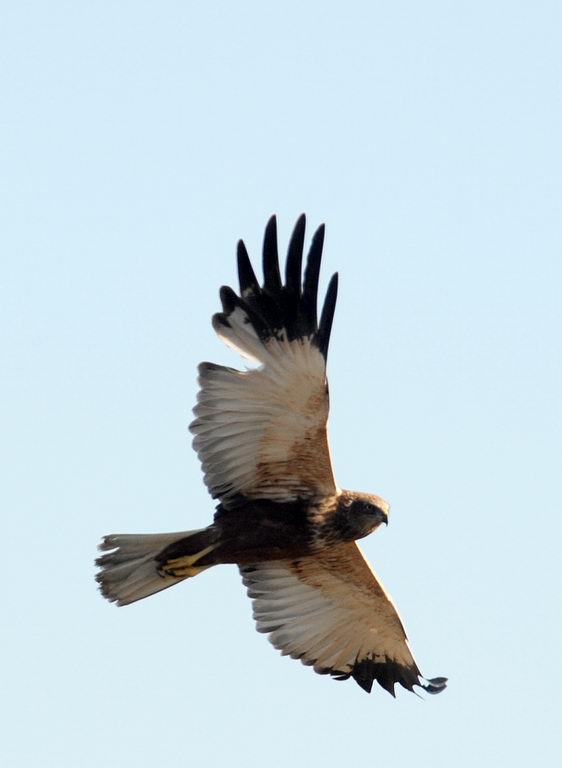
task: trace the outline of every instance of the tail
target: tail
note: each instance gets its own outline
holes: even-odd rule
[[[106,552],[95,561],[101,570],[96,575],[103,597],[120,606],[127,605],[163,590],[199,573],[214,564],[207,556],[216,548],[216,535],[212,527],[204,529],[164,534],[115,534],[104,537],[98,549]],[[204,559],[206,564],[196,565]]]

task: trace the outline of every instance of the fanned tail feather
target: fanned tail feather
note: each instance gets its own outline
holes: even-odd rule
[[[96,564],[100,569],[96,577],[104,597],[120,606],[127,605],[168,588],[184,580],[187,576],[173,576],[162,569],[161,553],[176,543],[192,536],[196,536],[203,532],[198,530],[163,534],[115,534],[104,537],[98,548],[105,553],[96,560]]]

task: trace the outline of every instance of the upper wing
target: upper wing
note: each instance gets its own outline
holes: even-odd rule
[[[404,628],[393,602],[387,594],[355,542],[341,544],[316,556],[293,561],[276,561],[241,567],[240,571],[251,598],[258,631],[270,634],[269,640],[283,653],[314,667],[315,672],[334,675],[338,680],[353,677],[361,687],[370,693],[374,679],[394,696],[394,684],[399,683],[410,691],[417,684],[430,693],[437,693],[445,688],[446,678],[423,679],[410,650]]]
[[[204,362],[199,368],[200,391],[191,430],[195,436],[193,443],[202,464],[206,483],[212,495],[227,506],[240,495],[253,499],[265,498],[282,501],[330,495],[337,491],[332,469],[327,436],[329,401],[326,377],[326,359],[337,293],[337,275],[332,276],[319,324],[316,307],[324,228],[320,227],[312,240],[305,273],[301,280],[305,217],[300,216],[292,236],[287,257],[285,285],[281,281],[277,249],[276,219],[272,217],[266,228],[263,253],[264,284],[260,288],[243,242],[238,247],[239,296],[227,286],[220,289],[223,312],[213,316],[213,325],[219,337],[246,357],[260,364],[258,368],[245,372]]]

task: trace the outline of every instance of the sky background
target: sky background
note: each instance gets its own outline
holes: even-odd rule
[[[556,765],[560,750],[560,641],[561,392],[562,10],[558,2],[172,2],[22,2],[0,4],[0,163],[1,505],[3,542],[1,722],[0,763],[8,767],[246,766],[393,766]],[[375,492],[392,502],[391,525],[364,542],[366,552],[400,609],[423,674],[450,677],[449,690],[424,702],[401,689],[395,701],[378,686],[369,697],[355,684],[335,682],[279,655],[254,628],[249,603],[235,567],[221,567],[146,601],[118,610],[96,592],[93,561],[102,534],[178,530],[206,525],[213,511],[187,431],[196,392],[195,372],[198,361],[238,362],[214,336],[210,324],[221,284],[235,282],[235,242],[242,236],[257,264],[266,218],[277,212],[281,252],[302,211],[308,213],[308,236],[323,221],[327,226],[322,282],[339,269],[340,293],[330,351],[331,437],[336,475],[341,486]]]

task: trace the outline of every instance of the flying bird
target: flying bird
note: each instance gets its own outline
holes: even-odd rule
[[[258,281],[243,241],[238,242],[239,294],[227,286],[220,289],[222,309],[211,321],[218,336],[254,366],[244,371],[207,362],[199,366],[199,390],[191,430],[207,488],[217,503],[213,523],[204,529],[162,534],[114,534],[103,538],[97,578],[103,596],[123,606],[152,595],[219,564],[237,564],[251,601],[258,632],[267,633],[272,644],[285,654],[339,680],[353,679],[369,693],[375,681],[393,695],[396,682],[411,692],[416,685],[433,694],[445,689],[447,678],[423,678],[410,650],[404,627],[392,601],[356,543],[388,521],[389,504],[377,495],[340,489],[334,477],[327,433],[329,402],[326,363],[338,288],[338,274],[331,277],[319,320],[317,314],[317,294],[324,235],[324,225],[313,235],[303,276],[304,215],[298,219],[289,244],[283,281],[279,266],[276,218],[272,217],[266,226],[263,249],[263,285]]]

